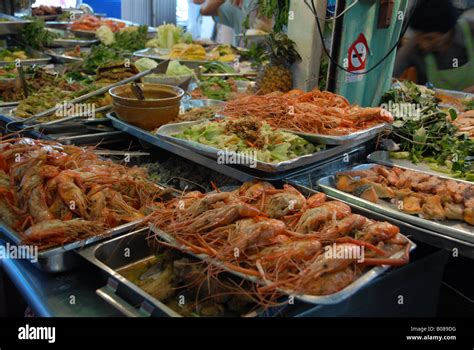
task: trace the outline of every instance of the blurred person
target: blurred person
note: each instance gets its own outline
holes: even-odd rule
[[[469,16],[460,16],[458,11],[454,7],[450,0],[423,0],[415,7],[410,23],[410,27],[413,31],[413,37],[398,51],[394,71],[394,77],[402,78],[407,71],[412,71],[410,79],[420,84],[432,83],[435,87],[453,90],[459,90],[474,91],[474,20]]]

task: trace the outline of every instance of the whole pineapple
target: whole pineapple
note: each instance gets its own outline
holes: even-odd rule
[[[257,79],[256,86],[256,92],[259,94],[266,94],[277,91],[286,92],[290,91],[293,87],[293,76],[290,67],[295,61],[301,58],[297,51],[296,52],[295,44],[286,34],[280,33],[271,33],[266,43],[268,47],[268,49],[266,53],[270,60],[270,62],[262,68]]]

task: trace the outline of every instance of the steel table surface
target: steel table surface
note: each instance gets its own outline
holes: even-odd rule
[[[117,311],[96,295],[95,290],[101,286],[100,283],[99,274],[95,272],[93,267],[87,264],[73,271],[59,274],[47,274],[38,270],[26,260],[0,259],[0,265],[3,271],[9,278],[18,290],[24,300],[38,317],[109,317],[122,316]],[[75,304],[70,303],[73,295]],[[4,245],[4,241],[0,241],[0,244]]]

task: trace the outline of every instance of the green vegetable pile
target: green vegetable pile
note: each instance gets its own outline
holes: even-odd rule
[[[402,112],[403,108],[399,108],[398,111],[391,111],[395,118],[391,135],[392,139],[399,144],[401,151],[391,153],[392,158],[407,158],[416,164],[422,162],[428,163],[433,170],[444,172],[452,176],[474,181],[474,167],[471,163],[471,159],[474,155],[474,142],[465,135],[460,135],[457,128],[450,122],[456,119],[457,115],[454,109],[449,109],[449,116],[439,108],[434,92],[420,87],[411,82],[404,82],[389,91],[382,97],[382,103],[391,103],[400,106],[409,104],[419,106],[418,113],[411,115]]]
[[[179,43],[192,43],[193,39],[190,33],[185,33],[183,29],[172,24],[165,24],[158,27],[156,37],[146,42],[146,47],[151,48],[166,48],[171,49],[175,45]]]
[[[213,77],[203,81],[199,84],[199,88],[204,96],[210,99],[220,100],[225,101],[229,99],[231,93],[234,92],[230,83],[225,80],[218,77]]]
[[[196,142],[222,150],[232,152],[248,154],[253,153],[258,161],[269,163],[277,163],[314,153],[324,148],[324,146],[315,146],[304,139],[294,134],[278,130],[273,130],[268,124],[246,118],[242,118],[235,120],[216,120],[199,123],[188,128],[181,133],[172,136],[182,139]]]
[[[21,35],[21,40],[27,45],[35,49],[42,50],[47,46],[50,46],[53,40],[59,37],[59,35],[50,31],[45,28],[45,24],[43,20],[31,18],[27,18],[32,20],[32,22],[27,24],[22,28]]]

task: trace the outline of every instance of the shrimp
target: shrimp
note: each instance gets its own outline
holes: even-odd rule
[[[318,230],[322,224],[326,223],[326,221],[334,219],[339,220],[347,216],[351,213],[351,208],[347,205],[341,202],[335,201],[330,201],[323,204],[315,208],[310,209],[305,211],[297,223],[295,229],[296,232],[303,233],[307,233]]]

